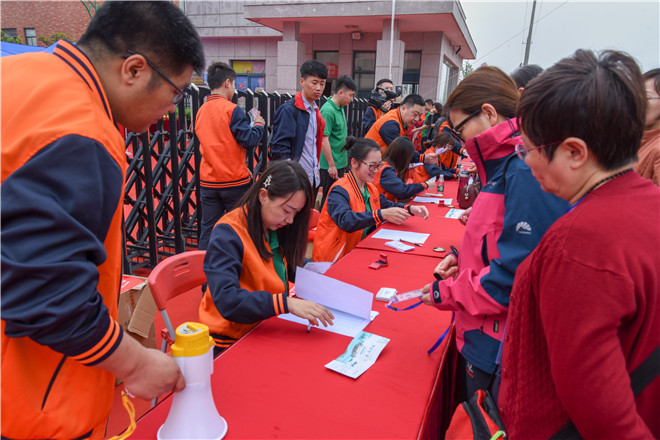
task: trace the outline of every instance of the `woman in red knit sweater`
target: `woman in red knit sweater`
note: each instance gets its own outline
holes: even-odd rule
[[[518,267],[511,296],[508,325],[503,346],[502,379],[498,403],[509,437],[513,439],[550,438],[563,428],[560,438],[568,438],[566,425],[571,423],[584,439],[643,439],[660,437],[660,379],[657,375],[640,393],[633,393],[630,374],[648,358],[658,372],[660,363],[648,357],[660,350],[660,188],[631,171],[643,133],[646,102],[642,76],[634,60],[622,52],[606,51],[597,56],[589,51],[579,51],[545,71],[525,88],[517,109],[524,145],[516,147],[543,189],[570,202],[572,207],[550,227],[535,250]]]

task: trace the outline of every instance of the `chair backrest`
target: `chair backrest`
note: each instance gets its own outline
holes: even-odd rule
[[[316,228],[317,225],[320,217],[320,213],[317,209],[312,208],[310,212],[309,226],[308,229],[312,230],[310,229]]]
[[[153,270],[148,278],[148,283],[155,302],[159,311],[164,310],[168,300],[173,298],[201,285],[206,282],[206,276],[203,270],[203,263],[206,251],[189,251],[169,257],[159,263]]]

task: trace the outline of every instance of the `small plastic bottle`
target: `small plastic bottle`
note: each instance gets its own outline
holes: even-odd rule
[[[439,193],[443,193],[444,191],[444,175],[440,174],[437,179],[437,192]]]

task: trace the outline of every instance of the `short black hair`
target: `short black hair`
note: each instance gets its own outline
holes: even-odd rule
[[[551,160],[559,142],[569,137],[576,137],[584,141],[600,165],[608,171],[617,169],[630,163],[636,159],[644,129],[647,103],[642,75],[635,60],[624,52],[608,50],[597,55],[593,51],[579,49],[570,57],[564,58],[541,74],[525,88],[521,95],[516,114],[522,131],[537,146],[548,145],[539,150]]]
[[[439,102],[434,102],[433,104],[438,114],[441,114],[443,110],[443,107],[441,103]]]
[[[343,89],[346,90],[353,91],[357,91],[357,85],[351,77],[347,76],[341,76],[336,80],[334,85],[335,89],[335,93],[336,93]]]
[[[205,64],[204,50],[200,37],[192,24],[180,9],[168,1],[106,1],[96,12],[87,29],[77,43],[94,52],[104,52],[119,56],[128,55],[129,50],[144,55],[166,72],[172,74],[181,74],[190,64],[196,73],[202,74]]]
[[[432,106],[434,105],[434,101],[431,99],[426,99],[425,102],[425,104],[428,104]]]
[[[328,71],[327,66],[323,63],[317,60],[307,60],[301,65],[300,69],[300,73],[302,78],[306,78],[309,76],[315,76],[322,79],[327,79],[328,75]]]
[[[207,70],[207,81],[210,88],[212,90],[219,88],[228,78],[233,82],[236,78],[236,73],[234,69],[227,64],[222,62],[216,62],[211,64]]]
[[[540,66],[533,64],[529,65],[525,65],[518,68],[510,75],[518,87],[526,87],[529,82],[543,72],[543,70]]]
[[[425,102],[422,96],[418,94],[410,94],[405,97],[401,103],[402,106],[406,106],[406,107],[415,105],[419,105],[423,107],[425,104]]]
[[[385,79],[381,79],[377,82],[376,87],[380,87],[383,83],[390,82],[388,83],[394,84],[392,80],[387,78],[383,78]]]
[[[645,82],[651,79],[653,79],[654,83],[654,87],[657,93],[660,94],[660,68],[656,68],[648,71],[643,74],[643,77]]]

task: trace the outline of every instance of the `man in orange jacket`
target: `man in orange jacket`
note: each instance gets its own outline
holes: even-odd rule
[[[143,347],[123,331],[116,318],[121,272],[123,198],[126,163],[125,146],[115,124],[143,133],[164,114],[175,111],[175,105],[184,98],[193,70],[201,72],[205,63],[202,43],[193,26],[179,8],[168,2],[112,2],[104,2],[77,45],[61,40],[52,54],[33,53],[2,58],[1,181],[2,260],[1,433],[3,439],[47,438],[51,439],[104,438],[107,419],[111,409],[116,376],[134,396],[146,399],[186,386],[183,377],[173,360],[161,352]]]

